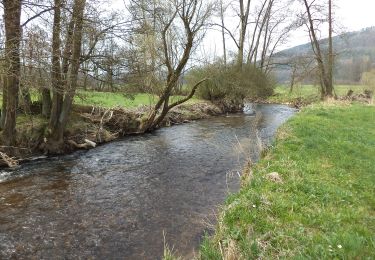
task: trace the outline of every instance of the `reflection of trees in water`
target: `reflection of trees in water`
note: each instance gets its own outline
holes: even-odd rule
[[[240,162],[244,159],[248,161],[253,161],[258,159],[260,153],[263,148],[262,141],[259,132],[261,128],[261,125],[264,121],[264,117],[262,113],[258,111],[253,119],[250,124],[250,130],[245,137],[240,137],[236,136],[236,143],[233,144],[233,152],[237,157]]]

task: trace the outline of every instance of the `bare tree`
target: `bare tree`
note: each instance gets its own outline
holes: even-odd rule
[[[289,92],[292,93],[294,89],[295,84],[298,82],[302,83],[305,79],[316,71],[316,67],[314,63],[314,58],[309,55],[301,55],[290,58],[286,65],[287,65],[291,68],[290,83],[289,88],[290,86]]]
[[[202,0],[195,0],[191,1],[183,0],[174,0],[162,3],[158,2],[152,9],[150,4],[147,9],[140,10],[138,17],[142,20],[146,11],[151,18],[153,34],[155,33],[153,45],[155,49],[160,49],[160,51],[151,50],[151,53],[155,51],[156,59],[159,63],[154,66],[147,66],[152,70],[152,74],[156,77],[156,81],[161,82],[158,100],[144,119],[142,123],[140,131],[144,132],[153,130],[158,127],[169,111],[176,106],[185,102],[193,96],[197,88],[205,79],[202,79],[193,86],[190,93],[184,98],[171,104],[170,97],[179,86],[179,82],[192,53],[202,37],[204,32],[204,27],[211,14],[213,5]]]
[[[239,18],[238,30],[226,27],[225,22],[224,15],[220,12],[221,23],[216,25],[220,27],[222,31],[229,35],[235,44],[238,50],[236,63],[239,67],[242,63],[252,64],[267,73],[272,69],[272,58],[277,48],[287,40],[289,34],[294,28],[294,22],[291,18],[289,7],[294,0],[284,0],[280,1],[272,0],[246,1],[240,0],[231,2],[232,8]]]
[[[39,90],[41,95],[42,113],[45,117],[49,116],[51,106],[50,89],[49,87],[50,83],[50,78],[47,73],[50,69],[50,65],[49,60],[50,54],[49,41],[47,32],[41,27],[37,25],[33,25],[28,28],[24,28],[24,42],[21,53],[22,64],[20,85],[21,93],[19,105],[26,112],[30,112],[32,90]]]
[[[110,91],[118,90],[115,87],[116,80],[118,81],[124,71],[125,63],[123,52],[125,46],[119,44],[121,38],[123,38],[127,30],[124,26],[128,27],[130,23],[122,18],[116,13],[110,12],[110,13],[100,10],[92,3],[87,8],[88,10],[85,15],[85,21],[83,35],[81,62],[81,68],[80,73],[83,74],[83,80],[82,85],[85,90],[87,90],[89,84],[100,90],[106,87]]]
[[[260,68],[264,73],[268,74],[274,67],[273,61],[273,57],[278,47],[286,42],[291,31],[296,28],[296,23],[292,17],[290,6],[293,0],[278,1],[272,0],[263,0],[255,10],[254,14],[256,18],[254,24],[247,57],[247,63]]]
[[[257,54],[259,47],[262,34],[263,30],[264,32],[264,27],[268,19],[271,8],[272,8],[273,0],[272,0],[268,2],[268,0],[263,0],[263,1],[260,7],[256,12],[256,16],[254,28],[252,32],[252,37],[248,53],[247,62],[248,64],[253,63],[256,65],[257,59]]]
[[[321,42],[320,42],[317,34],[319,33],[319,24],[323,23],[325,19],[323,18],[312,16],[315,14],[321,14],[322,10],[327,6],[318,5],[315,1],[308,2],[308,0],[303,0],[307,16],[307,20],[303,15],[302,20],[306,20],[305,23],[308,28],[312,49],[314,53],[318,68],[320,73],[321,91],[322,98],[328,98],[333,97],[333,57],[332,34],[332,1],[330,0],[328,2],[328,30],[329,34],[328,39],[328,56],[326,59],[325,57]]]

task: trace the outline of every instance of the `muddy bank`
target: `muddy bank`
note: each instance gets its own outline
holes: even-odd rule
[[[68,126],[65,132],[65,146],[64,153],[69,153],[79,149],[89,149],[101,144],[106,143],[127,135],[142,134],[139,130],[142,120],[149,111],[149,107],[145,106],[134,109],[127,109],[119,107],[109,108],[75,105],[72,112]],[[46,135],[48,120],[37,115],[38,106],[35,107],[34,115],[21,116],[18,123],[17,136],[17,147],[0,147],[0,166],[6,167],[13,166],[25,161],[31,160],[36,157],[50,155],[45,152]],[[216,104],[206,101],[200,101],[193,104],[183,104],[171,110],[158,127],[167,127],[173,125],[185,123],[194,120],[202,119],[227,113],[240,112],[243,107],[228,102],[224,103]]]

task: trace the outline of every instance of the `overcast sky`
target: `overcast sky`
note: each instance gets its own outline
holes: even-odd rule
[[[336,12],[337,16],[340,20],[340,22],[350,30],[358,30],[366,27],[375,26],[375,0],[333,0],[333,2],[336,2],[337,8]]]
[[[348,31],[356,31],[368,27],[375,26],[375,0],[333,0],[333,4],[335,5],[335,17],[339,31],[343,32]],[[222,52],[221,36],[219,32],[210,32],[202,47],[201,48],[203,53],[214,53],[218,55]],[[279,50],[306,43],[309,41],[308,35],[302,30],[292,33],[288,42],[279,48]],[[108,2],[109,5],[114,8],[124,8],[124,0],[113,0]],[[231,41],[228,37],[227,41]],[[230,42],[226,43],[230,46]]]
[[[375,26],[375,0],[332,0],[335,6],[335,18],[337,22],[339,27],[343,27],[338,31],[356,31],[368,27]],[[287,45],[288,47],[298,45],[309,41],[308,37],[305,33],[297,32],[292,35],[291,40]]]

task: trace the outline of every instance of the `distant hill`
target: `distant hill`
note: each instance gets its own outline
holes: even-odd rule
[[[336,58],[334,74],[335,80],[338,83],[357,83],[360,81],[361,75],[364,71],[368,71],[372,68],[375,68],[375,27],[370,27],[360,30],[361,31],[350,32],[337,36],[333,37],[334,50],[336,54]],[[276,77],[279,82],[284,83],[289,82],[292,71],[291,67],[285,64],[289,63],[290,61],[299,57],[306,57],[306,59],[313,57],[311,49],[311,44],[307,43],[284,50],[275,54],[273,62],[281,65],[277,65],[274,71]],[[320,41],[324,49],[327,49],[328,43],[327,38]],[[307,77],[304,81],[312,81],[312,79]]]

